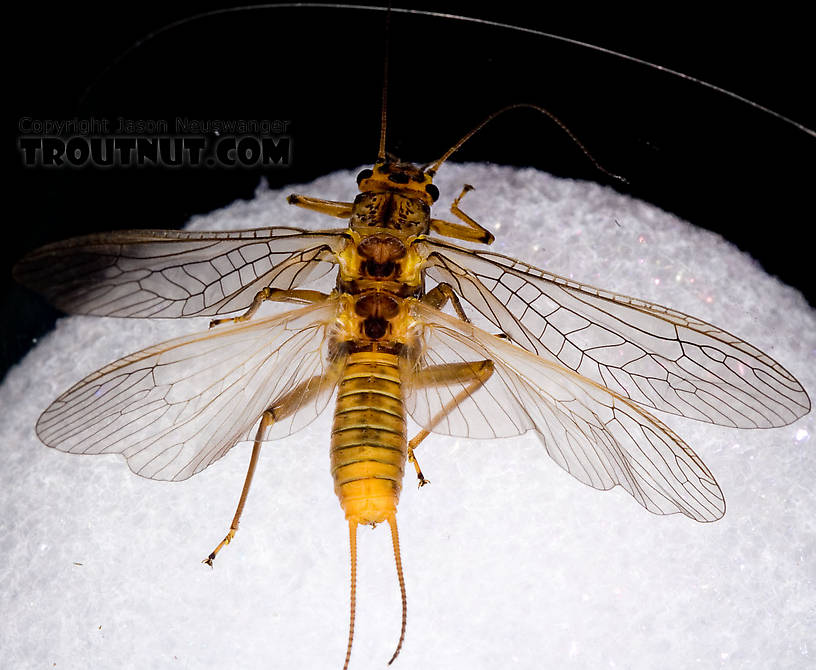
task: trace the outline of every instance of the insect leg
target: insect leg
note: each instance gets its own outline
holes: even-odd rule
[[[458,317],[467,323],[471,323],[463,309],[460,300],[449,283],[440,283],[422,297],[422,301],[436,309],[442,309],[450,300]]]
[[[260,451],[263,435],[267,429],[274,421],[274,414],[267,409],[262,416],[261,420],[254,443],[249,466],[236,511],[228,532],[225,537],[209,555],[202,562],[212,567],[213,561],[221,549],[231,542],[237,530],[239,522],[251,484]]]
[[[420,487],[430,482],[424,478],[415,454],[415,450],[418,446],[441,421],[462,402],[484,385],[493,373],[494,369],[493,361],[488,360],[454,363],[428,367],[421,370],[416,374],[413,384],[415,389],[458,384],[463,386],[462,390],[443,406],[441,410],[408,442],[408,460],[414,464]]]
[[[467,225],[449,222],[439,219],[432,219],[430,223],[430,229],[438,234],[456,239],[491,244],[495,238],[491,233],[459,208],[459,204],[464,194],[474,189],[472,185],[465,184],[460,194],[451,205],[451,212]]]
[[[416,471],[418,480],[418,488],[430,483],[430,480],[426,480],[421,470],[421,468],[415,455],[413,447],[409,446],[407,458],[413,465]]]
[[[336,366],[325,375],[316,375],[298,385],[277,401],[263,413],[256,435],[248,469],[236,511],[227,534],[214,550],[202,562],[212,567],[214,559],[221,549],[231,542],[236,533],[253,477],[265,433],[274,423],[289,416],[320,393],[328,385],[334,385],[340,369]]]
[[[287,199],[289,204],[294,205],[315,211],[322,214],[339,218],[350,218],[352,214],[353,203],[327,200],[295,194],[291,194]]]
[[[280,302],[290,302],[300,304],[315,304],[323,301],[327,299],[328,295],[319,291],[291,289],[285,290],[265,287],[255,295],[251,304],[245,313],[237,317],[217,319],[212,320],[208,326],[211,328],[224,323],[236,323],[249,320],[257,311],[263,302],[267,301]]]

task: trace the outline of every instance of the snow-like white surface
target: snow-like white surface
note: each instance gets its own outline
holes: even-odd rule
[[[394,668],[618,668],[652,670],[656,668],[812,668],[816,662],[816,411],[808,416],[783,429],[740,431],[659,415],[695,449],[718,479],[729,505],[725,518],[713,524],[649,514],[621,489],[601,493],[581,485],[550,461],[534,437],[482,443],[433,436],[423,444],[419,460],[432,485],[418,491],[408,476],[398,514],[408,593],[407,641]],[[206,471],[183,483],[158,483],[136,477],[120,457],[77,457],[45,448],[33,433],[37,416],[61,392],[93,370],[123,355],[179,334],[207,327],[207,321],[149,321],[65,317],[8,376],[0,391],[0,584],[0,666],[11,668],[341,668],[349,619],[347,526],[332,489],[328,463],[329,415],[263,453],[238,536],[210,569],[200,563],[229,527],[251,448],[243,443]],[[476,185],[462,208],[496,233],[494,249],[575,279],[689,312],[737,334],[774,357],[816,394],[816,314],[797,292],[779,283],[728,242],[647,205],[593,184],[561,180],[530,170],[450,164],[438,176],[442,204],[453,199],[464,181]],[[360,529],[358,611],[352,669],[384,668],[397,641],[400,620],[399,597],[387,527]],[[285,204],[290,191],[328,198],[353,199],[355,170],[278,192],[259,187],[257,197],[192,221],[195,229],[242,228],[281,225],[327,229],[338,222]]]

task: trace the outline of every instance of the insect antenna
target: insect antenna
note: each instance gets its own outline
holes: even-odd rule
[[[389,66],[390,36],[391,2],[389,1],[386,16],[383,73],[383,79],[381,101],[380,136],[377,162],[385,162],[386,158],[386,141],[387,119],[388,76]]]
[[[454,153],[462,147],[467,141],[488,124],[501,115],[511,110],[527,108],[535,110],[545,115],[567,134],[599,171],[616,180],[627,183],[625,178],[611,172],[602,166],[588,149],[574,134],[567,125],[547,109],[534,104],[524,103],[517,103],[495,111],[468,132],[436,161],[420,167],[427,175],[434,176],[443,163]]]
[[[356,603],[356,582],[357,560],[357,553],[356,540],[357,522],[349,520],[349,527],[350,559],[350,618],[347,650],[343,670],[348,670],[352,647],[354,631]]]
[[[407,618],[407,600],[400,553],[399,542],[399,538],[395,514],[392,514],[388,519],[391,531],[393,547],[397,572],[401,595],[402,609],[402,613],[401,632],[397,647],[387,665],[392,664],[399,654],[405,637]]]

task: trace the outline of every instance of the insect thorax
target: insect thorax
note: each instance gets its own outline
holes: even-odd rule
[[[356,295],[369,291],[386,292],[401,298],[408,297],[417,297],[422,294],[423,285],[422,272],[424,260],[415,244],[417,237],[382,227],[365,227],[359,230],[351,229],[347,231],[347,245],[336,256],[339,267],[337,286],[338,292]]]
[[[344,304],[340,320],[342,333],[337,333],[338,341],[351,350],[400,351],[409,337],[411,319],[408,299],[420,297],[423,292],[422,268],[424,260],[415,242],[420,238],[381,228],[365,228],[365,235],[355,230],[348,230],[346,247],[336,256],[339,267],[337,291],[341,294]]]

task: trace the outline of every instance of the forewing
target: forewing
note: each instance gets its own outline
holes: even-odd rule
[[[257,292],[265,287],[289,289],[325,274],[334,267],[331,249],[342,242],[339,231],[310,232],[292,228],[266,228],[240,231],[206,232],[151,230],[118,231],[75,238],[45,246],[28,254],[14,268],[15,279],[39,292],[64,312],[105,316],[170,318],[222,314],[246,309]]]
[[[799,382],[776,361],[746,342],[708,323],[665,307],[577,283],[498,254],[469,250],[439,241],[427,241],[428,276],[437,281],[450,283],[456,292],[522,348],[545,357],[557,359],[562,365],[641,405],[716,424],[744,428],[785,426],[809,412],[810,400]]]
[[[713,521],[724,515],[724,498],[711,472],[688,446],[664,424],[628,400],[557,363],[545,360],[464,322],[418,303],[415,312],[420,327],[414,378],[430,378],[423,370],[450,363],[493,361],[494,372],[482,387],[474,387],[470,379],[424,386],[409,385],[406,402],[413,419],[431,431],[460,437],[501,437],[536,430],[551,458],[579,481],[603,491],[619,484],[649,511],[659,514],[681,513],[698,521]],[[434,418],[445,408],[450,410],[442,421],[434,425]],[[458,395],[462,400],[452,409],[450,400]],[[440,367],[439,380],[445,377]]]
[[[40,417],[36,430],[43,443],[66,452],[82,454],[122,454],[135,474],[155,480],[183,480],[201,471],[225,454],[238,441],[248,438],[262,413],[288,393],[295,412],[270,428],[265,439],[282,437],[305,426],[323,410],[333,389],[332,376],[318,394],[306,394],[306,383],[334,375],[338,363],[328,349],[328,334],[336,316],[336,300],[271,317],[253,320],[171,340],[127,356],[95,372],[61,395]],[[299,389],[300,397],[291,398],[292,391]]]

